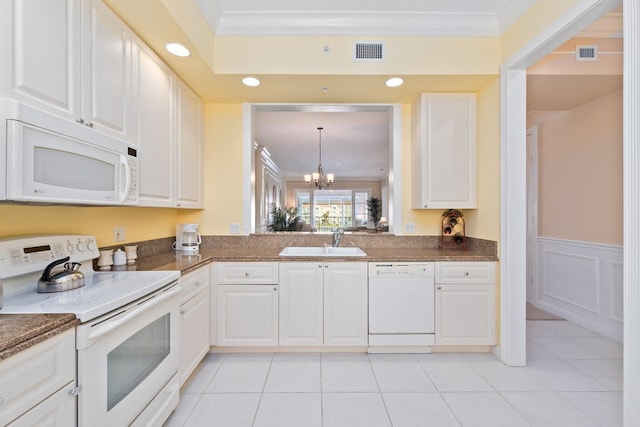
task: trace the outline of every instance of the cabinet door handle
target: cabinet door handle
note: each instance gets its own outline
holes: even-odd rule
[[[325,263],[324,268],[328,268],[329,267],[327,263],[326,265]]]
[[[92,128],[94,125],[92,122],[89,122],[85,123],[85,126]]]
[[[441,290],[441,286],[437,286],[436,290],[437,288],[437,290]]]
[[[322,268],[323,267],[322,264],[318,264],[318,268]]]
[[[465,276],[469,276],[469,272],[465,272],[464,274]]]
[[[195,288],[196,287],[197,287],[201,285],[201,282],[197,281],[194,283]]]
[[[72,388],[67,392],[70,396],[74,397],[78,396],[78,395],[80,391],[80,387],[76,387],[78,386]]]
[[[277,287],[274,287],[273,290],[276,291],[277,291]]]
[[[250,273],[249,272],[245,272],[245,276],[248,277],[250,276]]]
[[[182,314],[183,316],[186,312],[186,310],[182,309],[180,311],[181,316]]]
[[[80,124],[83,124],[84,123],[84,119],[80,117],[76,119],[76,122]]]

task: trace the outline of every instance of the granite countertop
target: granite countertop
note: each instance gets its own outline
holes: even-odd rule
[[[318,261],[316,260],[348,262],[416,262],[439,261],[498,261],[497,256],[482,251],[449,249],[425,248],[362,248],[367,256],[348,257],[278,256],[283,247],[256,247],[252,248],[234,247],[228,248],[202,248],[198,254],[189,255],[174,251],[154,255],[137,260],[134,268],[138,270],[178,270],[184,273],[210,262],[237,262],[241,261],[248,262],[254,261],[287,262]]]
[[[3,360],[13,355],[60,333],[66,330],[74,327],[80,323],[73,314],[0,314],[0,360]]]

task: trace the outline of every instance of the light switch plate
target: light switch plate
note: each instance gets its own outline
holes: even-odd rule
[[[231,223],[230,226],[230,233],[233,234],[240,234],[240,224],[236,223]]]
[[[405,226],[405,233],[410,234],[414,234],[415,232],[415,223],[406,223]]]

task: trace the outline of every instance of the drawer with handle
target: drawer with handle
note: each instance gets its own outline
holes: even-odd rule
[[[209,276],[210,265],[206,265],[195,270],[189,272],[181,276],[180,282],[182,286],[181,302],[184,303],[209,286],[210,283]]]
[[[216,284],[278,284],[278,262],[224,262],[216,264]]]
[[[436,262],[436,268],[435,283],[496,283],[495,262]]]

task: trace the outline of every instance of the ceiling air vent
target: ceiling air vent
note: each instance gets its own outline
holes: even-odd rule
[[[384,47],[383,43],[373,42],[354,42],[354,52],[353,59],[354,61],[377,62],[384,62]]]
[[[597,45],[577,45],[576,48],[576,61],[598,61],[598,52]]]

